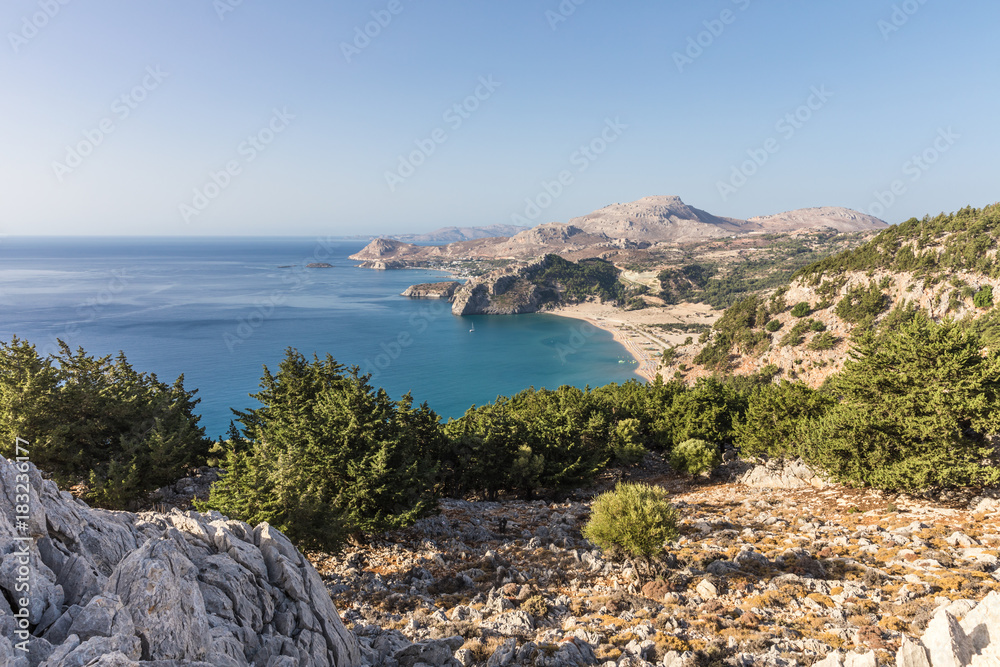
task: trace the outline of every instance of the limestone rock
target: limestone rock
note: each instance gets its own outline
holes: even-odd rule
[[[811,487],[820,489],[829,486],[809,466],[800,460],[786,462],[776,461],[770,461],[766,464],[755,466],[738,478],[737,482],[755,488],[767,488],[790,489]]]
[[[718,593],[717,587],[708,579],[704,579],[696,586],[696,591],[701,598],[710,599],[717,597]]]
[[[31,505],[27,531],[33,538],[26,556],[19,557],[12,546],[0,550],[0,588],[13,587],[19,558],[28,558],[35,572],[30,613],[33,622],[30,665],[49,667],[96,665],[114,667],[152,662],[165,667],[174,663],[197,667],[247,667],[251,664],[338,667],[360,665],[361,657],[357,639],[346,630],[318,573],[281,533],[264,523],[254,528],[214,513],[210,515],[175,510],[169,514],[112,512],[90,508],[42,477],[30,463],[23,469],[0,457],[0,544],[10,545],[26,531],[11,524],[16,475],[28,475]],[[28,667],[29,661],[5,636],[0,637],[0,664]],[[0,628],[11,614],[0,608]]]
[[[993,591],[965,616],[959,624],[971,643],[974,650],[982,652],[989,646],[1000,648],[1000,592]]]
[[[913,641],[904,635],[901,647],[897,653],[896,662],[897,667],[931,667],[927,651],[925,647],[918,641]]]
[[[943,609],[937,612],[926,629],[921,639],[923,645],[927,647],[931,664],[935,667],[964,667],[970,663],[975,650],[959,623],[947,610]]]

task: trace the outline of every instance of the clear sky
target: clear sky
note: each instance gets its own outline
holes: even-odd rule
[[[994,202],[998,197],[1000,54],[995,42],[1000,6],[995,0],[744,0],[611,2],[607,0],[384,0],[353,2],[240,0],[4,0],[0,16],[0,232],[10,234],[365,234],[428,231],[438,226],[563,221],[612,203],[654,195],[675,195],[714,214],[741,218],[809,206],[836,205],[875,213],[890,222]]]

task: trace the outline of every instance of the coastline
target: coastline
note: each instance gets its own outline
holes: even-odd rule
[[[649,382],[654,382],[658,372],[660,357],[665,349],[682,344],[688,335],[681,333],[670,333],[653,327],[663,324],[686,324],[697,323],[711,325],[719,314],[700,304],[685,304],[667,307],[651,307],[641,310],[627,311],[605,304],[593,302],[586,302],[581,304],[564,305],[542,313],[587,321],[594,326],[611,333],[615,341],[622,345],[637,364],[635,373]]]

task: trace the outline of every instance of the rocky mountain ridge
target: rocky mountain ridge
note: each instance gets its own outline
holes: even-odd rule
[[[383,237],[410,243],[451,243],[485,238],[500,237],[509,237],[529,228],[520,225],[504,224],[495,224],[482,227],[459,227],[453,226],[440,228],[431,232],[423,234],[406,234],[390,235]]]
[[[755,233],[784,233],[814,230],[856,231],[884,228],[887,224],[876,218],[842,208],[824,207],[744,220],[720,217],[689,206],[676,196],[654,196],[623,204],[614,204],[566,223],[546,223],[510,236],[462,241],[439,246],[423,246],[385,239],[377,239],[351,257],[367,268],[383,269],[427,266],[447,262],[472,261],[487,259],[529,260],[553,253],[577,259],[591,257],[613,259],[627,251],[643,251],[659,245],[675,246],[681,244]]]

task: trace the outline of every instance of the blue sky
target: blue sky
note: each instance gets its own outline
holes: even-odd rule
[[[875,213],[891,222],[996,201],[1000,54],[994,45],[1000,5],[986,0],[946,3],[941,0],[731,0],[610,3],[605,0],[479,1],[380,0],[352,3],[246,0],[149,0],[127,3],[92,0],[5,0],[0,15],[0,234],[365,234],[425,231],[441,226],[563,221],[606,205],[652,195],[675,195],[711,213],[739,218],[810,206],[837,205]]]

